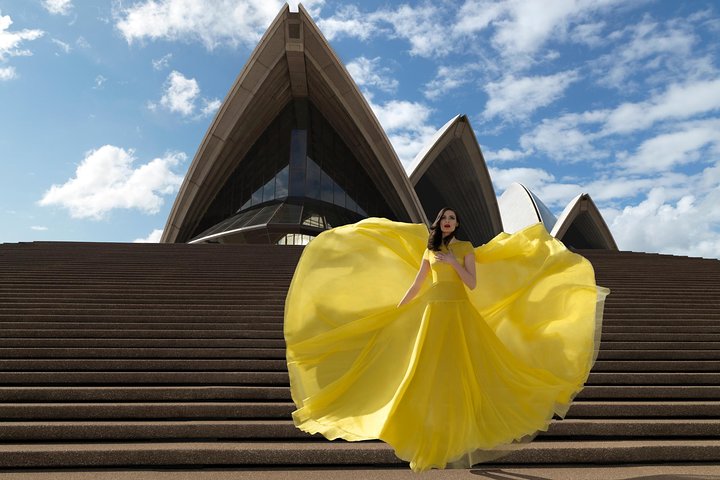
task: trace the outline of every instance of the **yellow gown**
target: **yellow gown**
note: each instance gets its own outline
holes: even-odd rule
[[[465,254],[475,254],[477,287],[470,291],[449,264],[438,262],[426,248],[428,232],[424,225],[393,222],[386,219],[370,218],[321,233],[304,249],[286,298],[284,328],[292,397],[297,409],[292,416],[297,427],[309,433],[353,441],[381,439],[416,471],[453,466],[467,466],[491,458],[510,444],[526,441],[539,431],[545,431],[554,415],[564,416],[574,396],[582,389],[597,355],[604,299],[610,290],[596,286],[593,268],[585,258],[569,251],[539,223],[511,235],[503,233],[476,249],[468,242],[453,241],[449,248],[462,264]],[[416,297],[402,307],[396,306],[414,279],[422,260],[429,259],[432,274]]]

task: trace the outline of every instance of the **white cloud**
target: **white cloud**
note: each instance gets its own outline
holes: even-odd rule
[[[623,175],[618,176],[605,177],[594,180],[584,185],[584,191],[590,194],[595,202],[637,198],[644,195],[657,185],[672,185],[678,183],[677,181],[667,177],[642,177]]]
[[[31,230],[36,231],[48,231],[48,227],[42,226],[30,226]]]
[[[164,202],[163,196],[175,193],[183,178],[172,170],[186,160],[186,155],[182,153],[169,153],[161,158],[156,158],[143,165],[134,168],[135,159],[133,151],[110,145],[105,145],[95,150],[89,151],[76,170],[75,176],[61,185],[53,185],[43,196],[39,202],[40,206],[59,206],[68,210],[73,218],[98,220],[106,217],[108,213],[114,209],[137,209],[147,214],[156,214]]]
[[[544,153],[553,159],[571,162],[577,162],[606,157],[608,152],[597,149],[592,142],[600,136],[595,132],[583,130],[583,126],[588,124],[592,125],[604,121],[607,117],[607,111],[595,111],[576,114],[567,114],[551,119],[545,119],[532,131],[521,136],[520,145],[525,150],[536,150]]]
[[[17,75],[16,71],[14,67],[1,67],[0,70],[0,81],[13,79],[17,77]]]
[[[152,65],[154,70],[161,70],[167,68],[168,68],[170,59],[171,59],[173,54],[169,53],[157,60],[152,60]]]
[[[497,151],[487,149],[483,150],[483,156],[487,162],[498,162],[515,161],[526,157],[533,152],[526,150],[514,150],[506,148],[502,148]]]
[[[83,49],[87,49],[91,48],[91,46],[87,40],[82,36],[78,37],[75,43],[77,47]]]
[[[127,7],[120,7],[114,13],[116,26],[128,43],[147,39],[189,42],[201,42],[209,51],[221,45],[237,46],[241,45],[254,46],[285,3],[280,0],[146,0]],[[310,0],[302,3],[311,12],[316,13],[325,0]],[[297,1],[292,1],[290,7],[297,8]]]
[[[394,9],[384,8],[372,12],[364,13],[354,6],[342,6],[332,16],[318,19],[317,23],[324,35],[331,41],[341,36],[355,37],[365,41],[377,33],[382,33],[392,38],[403,38],[410,43],[410,54],[426,57],[444,55],[460,47],[448,26],[441,21],[445,10],[430,3],[412,6],[403,4]]]
[[[103,85],[107,80],[107,78],[102,75],[97,75],[95,79],[95,85],[92,89],[101,89]]]
[[[688,194],[677,200],[668,197],[663,188],[652,189],[646,199],[636,205],[626,206],[614,217],[610,226],[619,248],[626,250],[669,253],[679,255],[700,256],[720,258],[720,210],[716,207],[720,200],[720,187],[716,188],[700,196]]]
[[[484,0],[466,0],[458,12],[457,17],[458,20],[454,27],[455,31],[464,34],[470,34],[478,32],[490,27],[491,24],[507,14],[510,6],[508,2],[500,2]]]
[[[199,108],[200,112],[195,118],[201,118],[215,113],[221,104],[221,100],[201,97],[201,91],[198,82],[193,78],[188,78],[178,71],[173,70],[168,76],[163,87],[164,91],[158,104],[151,101],[148,105],[149,110],[156,111],[160,106],[171,113],[178,113],[185,117],[193,116]],[[202,103],[202,107],[198,106]]]
[[[31,51],[20,48],[22,43],[26,41],[31,41],[41,37],[45,34],[42,30],[32,29],[25,29],[18,31],[10,31],[9,29],[13,22],[10,16],[0,16],[0,61],[6,61],[7,58],[15,56],[27,56],[32,55]]]
[[[380,57],[376,57],[372,59],[361,56],[350,62],[346,66],[347,70],[359,86],[370,87],[374,87],[387,92],[394,92],[398,86],[398,81],[388,75],[390,68],[380,66]]]
[[[458,47],[452,35],[449,34],[447,26],[441,21],[443,10],[429,2],[425,4],[412,6],[403,4],[394,11],[382,11],[376,14],[377,18],[392,25],[394,36],[408,40],[411,46],[410,54],[425,57],[446,55]]]
[[[419,102],[415,102],[396,100],[392,100],[382,105],[378,105],[371,103],[372,108],[386,132],[402,130],[417,130],[425,126],[431,112],[430,108]]]
[[[50,40],[55,44],[66,54],[70,52],[71,51],[71,47],[69,44],[57,39],[54,38]]]
[[[455,31],[466,35],[473,34],[489,28],[494,28],[492,43],[503,59],[517,71],[534,63],[533,56],[542,49],[549,40],[565,40],[579,37],[584,40],[592,37],[592,28],[572,32],[574,36],[569,32],[574,24],[584,25],[601,11],[616,4],[622,4],[622,0],[575,0],[544,2],[533,0],[510,0],[502,2],[491,2],[487,0],[466,0],[459,12]]]
[[[200,89],[196,80],[192,78],[186,78],[180,72],[172,71],[168,77],[165,84],[165,91],[160,100],[160,105],[164,107],[171,112],[179,113],[185,116],[189,116],[194,112],[195,106],[195,102],[200,93]]]
[[[611,53],[599,57],[594,63],[599,84],[620,89],[626,91],[632,84],[628,82],[640,73],[647,79],[654,78],[647,73],[657,72],[664,76],[673,73],[688,79],[693,78],[702,73],[709,73],[703,61],[694,57],[695,46],[699,39],[692,31],[692,26],[678,19],[668,22],[664,26],[646,17],[639,23],[614,33],[613,39],[617,46]]]
[[[214,114],[218,110],[222,103],[219,99],[215,99],[211,100],[203,99],[205,104],[202,110],[201,116],[208,116]]]
[[[52,14],[67,15],[69,14],[73,7],[72,0],[43,0],[43,6],[46,10]]]
[[[375,16],[362,13],[355,5],[346,5],[340,7],[333,16],[326,18],[321,18],[317,20],[318,27],[329,41],[345,36],[358,38],[362,40],[367,40],[375,33],[377,29]]]
[[[504,169],[489,167],[489,173],[495,187],[496,192],[500,193],[505,191],[513,182],[522,183],[531,190],[537,193],[545,185],[555,180],[553,175],[545,170],[537,168],[528,168],[524,167]],[[544,200],[538,193],[541,199]]]
[[[432,111],[429,107],[419,102],[393,100],[380,105],[372,102],[372,96],[366,93],[366,97],[371,107],[388,137],[402,163],[407,171],[416,155],[433,137],[438,129],[428,124],[429,117]]]
[[[671,170],[676,166],[695,162],[702,160],[702,152],[708,148],[720,149],[720,119],[690,122],[673,127],[671,132],[659,134],[643,142],[639,147],[634,155],[622,161],[621,165],[629,171],[642,172],[647,172]]]
[[[662,93],[654,96],[647,101],[635,103],[624,103],[610,112],[603,130],[605,135],[615,133],[627,133],[648,128],[657,122],[683,119],[720,109],[720,79],[703,81],[695,81],[682,84],[672,84]]]
[[[499,117],[510,120],[526,118],[537,109],[548,105],[559,99],[570,84],[578,80],[579,76],[577,71],[572,70],[546,76],[531,76],[519,78],[509,75],[497,82],[488,83],[485,88],[489,97],[483,115],[487,118]]]
[[[481,68],[480,64],[472,62],[458,66],[440,66],[433,80],[425,84],[425,88],[424,95],[429,99],[434,100],[442,97],[449,92],[473,81],[473,76],[475,72]]]
[[[139,238],[134,240],[133,243],[159,243],[163,233],[163,229],[155,229],[145,238]]]
[[[608,157],[611,153],[596,146],[595,143],[610,136],[626,135],[639,131],[646,130],[657,124],[664,124],[663,130],[680,130],[688,126],[684,124],[677,125],[672,123],[707,114],[720,109],[720,79],[705,81],[694,81],[683,84],[673,84],[667,87],[665,91],[651,96],[648,100],[639,102],[627,102],[611,109],[602,109],[578,113],[569,113],[556,118],[545,119],[532,131],[522,136],[520,142],[523,149],[543,152],[553,159],[571,162],[576,162]],[[676,158],[669,163],[683,163]]]
[[[587,45],[591,47],[597,47],[602,45],[606,42],[606,37],[602,35],[602,33],[606,26],[605,22],[594,22],[577,25],[573,28],[570,34],[571,41]]]

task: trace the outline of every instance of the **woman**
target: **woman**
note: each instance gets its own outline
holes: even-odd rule
[[[460,222],[455,210],[442,208],[428,233],[425,226],[372,218],[321,233],[305,248],[291,283],[285,307],[285,334],[292,396],[298,409],[292,414],[296,425],[307,432],[351,441],[377,439],[387,442],[416,471],[472,464],[507,452],[506,445],[530,439],[538,431],[546,430],[554,414],[563,416],[574,396],[581,390],[596,357],[604,298],[609,290],[595,286],[593,267],[582,257],[570,252],[538,223],[512,235],[502,233],[478,249],[454,237]]]

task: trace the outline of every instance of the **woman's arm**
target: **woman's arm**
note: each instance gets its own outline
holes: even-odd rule
[[[454,269],[468,288],[474,289],[476,285],[476,278],[475,259],[473,253],[469,253],[463,258],[464,265],[460,264],[452,253],[435,253],[439,261],[450,264]]]
[[[428,259],[423,259],[420,267],[414,281],[402,299],[397,306],[399,307],[407,303],[413,299],[417,294],[420,289],[430,270],[430,265]]]

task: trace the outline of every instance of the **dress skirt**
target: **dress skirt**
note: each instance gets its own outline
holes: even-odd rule
[[[604,300],[609,290],[596,286],[593,268],[585,258],[566,249],[562,243],[549,235],[542,224],[533,225],[511,235],[503,233],[482,246],[469,250],[475,257],[477,286],[470,291],[457,276],[440,275],[440,282],[428,279],[418,295],[403,307],[396,306],[415,278],[426,248],[428,233],[426,226],[372,218],[323,232],[304,249],[286,298],[284,328],[292,397],[297,409],[292,415],[296,426],[306,432],[351,441],[381,439],[416,471],[453,466],[466,466],[502,455],[511,444],[518,444],[547,429],[553,416],[564,416],[574,396],[582,389],[597,355]]]

